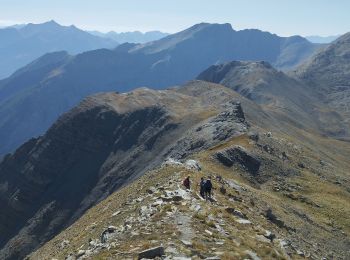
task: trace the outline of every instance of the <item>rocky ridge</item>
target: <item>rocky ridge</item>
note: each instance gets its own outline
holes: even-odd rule
[[[29,257],[29,259],[55,258],[60,259],[140,259],[146,256],[150,258],[174,259],[319,259],[323,257],[335,259],[343,259],[347,257],[349,222],[341,227],[340,221],[346,221],[346,212],[341,213],[346,202],[339,197],[340,204],[333,214],[338,216],[334,223],[325,223],[321,215],[328,215],[332,203],[317,197],[317,183],[310,181],[318,178],[325,192],[338,186],[328,167],[336,167],[314,160],[300,162],[309,156],[308,147],[268,132],[260,133],[255,132],[232,138],[227,143],[219,145],[192,155],[193,159],[180,161],[171,158],[165,161],[162,166],[146,174],[128,186],[113,194],[95,207],[91,209],[78,221]],[[244,162],[238,160],[236,166],[224,164],[215,155],[229,149],[235,149],[250,155],[260,162],[261,166],[256,174],[266,176],[257,183],[255,177],[251,178],[250,169],[246,167]],[[213,199],[208,201],[201,198],[198,191],[199,178],[212,176],[215,189]],[[189,175],[192,181],[192,191],[185,190],[180,181]],[[314,170],[321,176],[314,175]]]

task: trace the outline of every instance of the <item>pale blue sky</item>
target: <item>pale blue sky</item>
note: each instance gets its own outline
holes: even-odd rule
[[[107,31],[112,30],[119,31],[142,30],[140,31],[157,30],[169,32],[175,32],[186,28],[196,23],[202,22],[221,23],[231,23],[234,29],[257,28],[285,36],[297,34],[304,35],[330,35],[341,34],[350,31],[350,0],[216,0],[0,0],[0,26],[16,23],[24,23],[31,22],[38,23],[53,19],[62,24],[67,25],[73,24],[84,29]]]

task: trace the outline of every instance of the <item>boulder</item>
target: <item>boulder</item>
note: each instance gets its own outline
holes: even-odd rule
[[[185,167],[190,170],[202,171],[201,170],[201,168],[199,163],[195,160],[187,160],[185,163]]]
[[[85,250],[79,250],[77,254],[76,255],[77,259],[78,258],[84,255],[85,254]]]
[[[183,164],[179,161],[175,159],[171,158],[168,158],[164,161],[163,166],[182,166]]]
[[[249,132],[248,135],[249,138],[254,141],[257,142],[259,141],[259,134],[254,132]]]
[[[231,207],[225,209],[226,211],[227,212],[242,219],[247,219],[246,215],[240,211],[233,208],[229,208]]]
[[[139,253],[138,258],[139,259],[153,259],[157,257],[161,257],[166,254],[164,252],[164,248],[163,246],[159,246],[157,247],[151,248],[143,251]]]

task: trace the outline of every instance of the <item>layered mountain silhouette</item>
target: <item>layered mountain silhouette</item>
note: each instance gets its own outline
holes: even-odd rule
[[[76,105],[81,99],[91,94],[104,91],[113,91],[124,92],[140,86],[151,86],[158,89],[173,85],[181,84],[195,77],[210,65],[233,60],[264,60],[279,68],[285,68],[294,66],[308,57],[319,47],[298,36],[286,38],[257,30],[234,31],[230,24],[210,24],[202,23],[180,32],[150,43],[142,44],[123,44],[112,50],[102,49],[88,52],[70,57],[65,53],[55,53],[46,55],[20,70],[10,77],[0,82],[0,92],[4,93],[0,105],[0,139],[3,144],[0,149],[0,155],[11,151],[19,145],[30,138],[41,134],[64,112]]]
[[[24,66],[43,55],[49,52],[62,51],[66,51],[72,54],[78,54],[78,53],[90,50],[104,48],[113,48],[118,45],[114,40],[95,36],[88,33],[73,26],[62,26],[54,21],[50,21],[42,24],[29,24],[19,27],[11,27],[0,29],[0,80],[8,76],[18,69]]]
[[[149,31],[144,33],[139,31],[116,33],[118,32],[111,31],[107,33],[102,33],[98,31],[89,31],[89,33],[90,33],[97,36],[104,37],[112,39],[121,44],[124,43],[144,43],[153,41],[158,40],[169,35],[169,33],[165,33],[158,31]]]

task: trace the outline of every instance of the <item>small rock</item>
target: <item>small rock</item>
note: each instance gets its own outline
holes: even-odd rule
[[[136,201],[137,202],[142,202],[144,199],[140,197],[141,198],[137,198]]]
[[[68,244],[69,246],[70,241],[68,240],[64,240],[60,243],[60,247],[59,245],[60,249],[61,249],[65,248]]]
[[[155,207],[162,205],[163,203],[163,201],[161,200],[157,200],[153,203],[151,203],[153,204],[150,206]]]
[[[257,235],[256,238],[258,241],[265,243],[271,243],[271,241],[264,236],[262,235]]]
[[[72,254],[68,255],[65,259],[66,260],[76,260],[76,257]]]
[[[248,132],[248,137],[252,140],[256,142],[258,142],[259,138],[259,134],[258,133],[254,133],[250,132],[249,134]]]
[[[244,214],[240,211],[233,208],[226,208],[225,210],[229,213],[243,219],[247,219],[246,215]]]
[[[112,214],[113,217],[118,215],[122,212],[121,211],[117,211]]]
[[[77,254],[76,253],[76,257],[78,257],[78,258],[84,255],[85,254],[85,250],[79,250]]]
[[[152,186],[152,187],[149,188],[145,191],[149,194],[152,194],[156,192],[158,190],[156,188]]]
[[[246,219],[238,219],[235,221],[241,224],[251,224],[251,221],[250,221]]]
[[[158,257],[163,257],[161,256],[165,255],[164,248],[163,246],[159,246],[157,247],[151,248],[143,251],[139,253],[138,258],[139,259],[144,259],[142,258],[148,259],[152,259]]]
[[[305,256],[304,252],[300,251],[301,250],[296,250],[296,253],[300,256],[304,257]]]
[[[113,226],[109,226],[107,229],[109,233],[112,233],[116,231],[117,229],[117,227]]]
[[[246,250],[245,253],[250,256],[252,260],[260,260],[260,259],[255,252],[254,252],[250,250]]]
[[[207,230],[204,231],[211,236],[214,234],[211,232],[212,231]]]
[[[182,243],[187,246],[192,246],[192,242],[185,240],[181,240]]]

